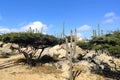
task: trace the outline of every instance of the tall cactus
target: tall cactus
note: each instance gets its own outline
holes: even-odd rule
[[[98,37],[102,36],[100,34],[100,25],[98,23]]]
[[[76,53],[76,49],[77,37],[77,31],[75,27],[74,38],[74,47],[73,58],[75,54]]]
[[[73,53],[72,55],[73,51],[73,45],[72,47],[73,41],[73,33],[71,29],[71,31],[70,38],[71,36],[70,45],[70,56],[69,60],[70,64],[70,80],[73,80],[72,71],[72,66],[73,66],[72,62],[73,56],[72,57]]]
[[[77,71],[76,73],[75,72],[73,72],[73,61],[72,60],[73,60],[73,57],[76,52],[76,42],[77,42],[77,39],[76,38],[77,38],[77,30],[75,29],[74,35],[73,35],[73,31],[71,30],[71,33],[70,33],[70,47],[68,46],[68,39],[67,38],[64,39],[66,40],[66,56],[69,61],[69,66],[70,66],[69,73],[70,76],[69,76],[69,80],[75,80],[75,77],[79,76],[77,74],[80,73]],[[68,55],[69,52],[69,49],[70,49],[70,54]],[[73,37],[73,36],[75,36]],[[74,38],[74,39],[73,39]],[[74,41],[74,42],[73,41]]]
[[[96,37],[97,37],[96,30],[93,30],[93,38]]]
[[[97,34],[95,29],[95,37],[97,37]]]
[[[69,50],[68,44],[68,40],[69,39],[65,38],[66,42],[66,58],[69,59],[68,51],[69,53],[68,49]]]
[[[101,36],[103,36],[103,30],[101,30]]]
[[[43,27],[41,27],[41,33],[43,33]]]
[[[31,27],[30,26],[27,32],[29,33],[33,33],[33,31]]]
[[[62,38],[64,38],[65,34],[65,28],[64,30],[65,26],[64,21],[63,23],[63,27],[62,34]]]
[[[95,36],[95,30],[93,30],[93,39]]]

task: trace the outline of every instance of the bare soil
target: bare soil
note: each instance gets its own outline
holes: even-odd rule
[[[63,80],[63,78],[61,76],[62,73],[59,71],[54,68],[56,67],[44,66],[46,65],[36,67],[32,67],[32,68],[27,66],[27,65],[22,64],[18,64],[14,63],[16,60],[23,57],[22,55],[14,55],[16,56],[12,56],[9,58],[0,58],[0,80]],[[94,74],[88,73],[82,73],[75,79],[78,80],[113,80],[111,79],[105,78],[102,76]]]

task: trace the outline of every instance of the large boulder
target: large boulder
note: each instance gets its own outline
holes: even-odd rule
[[[76,69],[81,71],[85,73],[86,72],[90,72],[91,71],[91,67],[95,66],[94,65],[94,64],[87,62],[89,61],[83,60],[79,62],[74,64],[74,68],[72,69]]]
[[[49,54],[53,54],[51,55],[55,54],[59,54],[57,49],[51,48],[49,50]]]
[[[19,45],[18,44],[14,44],[13,42],[12,47],[14,49],[18,49],[19,47]]]
[[[52,51],[50,54],[49,51],[50,48],[45,48],[45,49],[42,54],[42,56],[47,55],[51,56],[52,58],[53,54]],[[40,49],[40,51],[41,51],[41,50]]]
[[[9,56],[12,52],[12,50],[10,49],[0,48],[0,57],[6,58],[10,57]]]
[[[82,49],[78,46],[76,46],[76,51],[77,55],[79,53],[84,53],[84,50]]]
[[[60,61],[56,63],[55,64],[57,68],[58,69],[62,71],[64,71],[69,70],[70,66],[69,68],[69,61],[67,60],[63,60],[65,61]]]
[[[8,44],[4,44],[2,48],[9,49],[12,47],[12,43],[6,43]]]
[[[58,52],[58,54],[61,54],[57,57],[60,59],[66,57],[66,50],[62,49],[61,48]]]
[[[12,51],[11,49],[6,49],[8,48],[4,49],[6,48],[0,48],[0,51],[5,54],[9,54],[13,52]]]
[[[56,45],[52,47],[52,49],[59,50],[60,49],[60,45]]]
[[[96,55],[95,51],[91,51],[85,55],[84,58],[87,59],[89,58],[93,58],[94,55]]]

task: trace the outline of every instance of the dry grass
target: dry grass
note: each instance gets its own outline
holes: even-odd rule
[[[50,66],[43,65],[41,66],[34,67],[32,68],[33,72],[38,73],[42,73],[40,72],[47,74],[53,74],[51,73],[55,74],[53,73],[57,74],[60,74],[62,72],[58,70],[57,70],[55,66],[54,65]]]

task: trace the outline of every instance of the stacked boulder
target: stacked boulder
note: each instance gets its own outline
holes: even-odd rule
[[[60,44],[62,45],[57,45],[48,49],[47,50],[49,55],[54,56],[54,55],[58,55],[58,59],[62,59],[66,58],[66,44]],[[84,49],[83,51],[80,47],[76,46],[76,52],[75,56],[79,54],[83,54],[84,53]],[[45,51],[42,53],[45,54],[47,52]],[[70,47],[70,44],[67,45]],[[70,52],[70,49],[67,50]]]
[[[0,57],[9,57],[9,55],[12,55],[17,53],[17,50],[19,47],[17,44],[7,43],[0,42]]]

